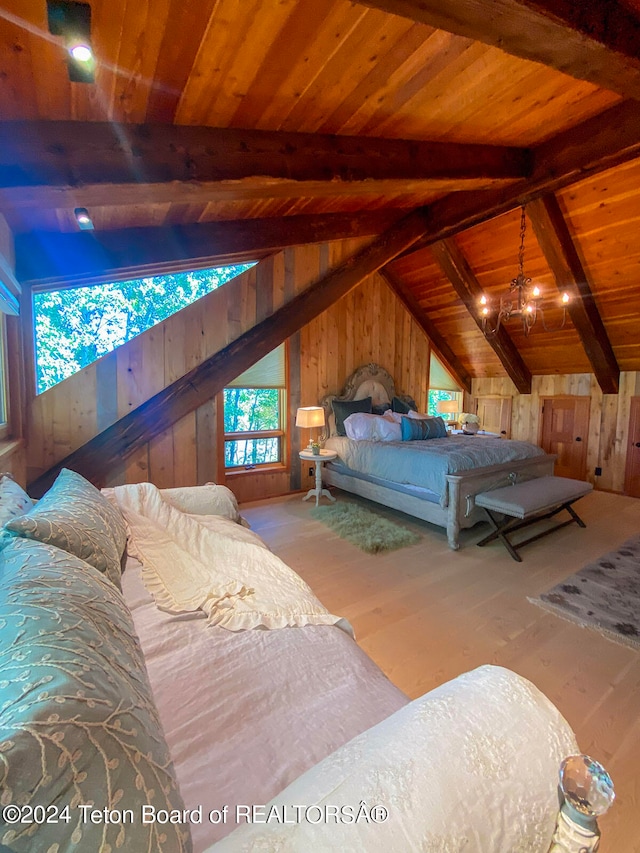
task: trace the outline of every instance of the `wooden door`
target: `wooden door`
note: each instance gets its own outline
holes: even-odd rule
[[[625,473],[625,494],[636,497],[640,497],[640,397],[632,397],[630,403],[629,435],[627,449]]]
[[[511,434],[511,421],[512,397],[493,397],[477,397],[476,412],[480,419],[480,428],[488,432],[496,433],[505,438],[510,438]]]
[[[585,479],[588,436],[590,399],[588,397],[566,396],[542,398],[541,439],[541,446],[548,454],[556,454],[555,475],[577,479]]]

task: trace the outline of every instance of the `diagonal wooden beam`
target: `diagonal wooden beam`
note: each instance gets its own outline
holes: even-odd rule
[[[303,193],[304,197],[379,193],[388,183],[396,192],[425,180],[446,186],[452,182],[478,187],[492,181],[524,178],[530,171],[528,150],[494,146],[220,128],[156,125],[116,125],[106,122],[61,122],[7,122],[0,125],[0,201],[14,207],[85,207],[159,203],[204,203],[221,199],[293,196]]]
[[[431,249],[437,261],[481,331],[482,323],[477,307],[479,299],[483,292],[482,288],[459,248],[452,238],[432,244]],[[532,380],[531,373],[505,329],[501,326],[496,334],[486,339],[500,360],[507,374],[521,394],[531,394]]]
[[[17,278],[24,283],[69,285],[106,280],[110,276],[118,279],[195,269],[259,258],[270,252],[290,246],[367,236],[375,236],[385,231],[403,216],[401,209],[349,214],[326,214],[200,223],[181,226],[136,228],[74,233],[32,232],[16,236]]]
[[[100,486],[112,467],[223,389],[225,385],[348,293],[368,276],[377,271],[425,233],[426,221],[423,211],[414,211],[369,245],[351,257],[234,341],[92,439],[29,485],[33,495],[40,496],[50,486],[62,467],[72,468]]]
[[[498,47],[508,53],[524,59],[536,61],[576,78],[586,80],[634,99],[640,99],[640,18],[620,2],[564,2],[558,0],[429,0],[357,0],[362,4]]]
[[[383,268],[379,273],[407,309],[415,321],[422,329],[429,339],[433,349],[440,360],[462,388],[471,394],[471,377],[458,357],[419,303],[408,286],[402,281],[400,277],[387,268]]]
[[[620,369],[592,293],[587,272],[584,268],[557,199],[554,195],[547,195],[530,203],[527,208],[538,242],[553,273],[560,292],[566,291],[570,297],[568,312],[581,340],[584,349],[603,394],[618,394]]]

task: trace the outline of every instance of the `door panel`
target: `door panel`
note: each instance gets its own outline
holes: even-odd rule
[[[625,473],[625,494],[636,497],[640,497],[640,397],[632,397],[630,403],[629,439],[628,440]]]
[[[543,399],[541,447],[548,453],[557,455],[555,475],[577,479],[586,479],[586,462],[588,438],[590,400],[586,397],[552,397]]]
[[[511,434],[511,421],[512,397],[478,397],[476,408],[476,412],[480,419],[480,425],[481,429],[499,434],[504,438],[510,438]]]

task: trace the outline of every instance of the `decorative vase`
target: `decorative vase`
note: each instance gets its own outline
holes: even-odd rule
[[[320,455],[320,446],[319,442],[313,442],[312,445],[312,451],[313,455]]]

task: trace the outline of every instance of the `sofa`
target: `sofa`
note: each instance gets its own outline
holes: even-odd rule
[[[0,478],[0,630],[0,849],[23,853],[154,851],[161,853],[245,851],[548,850],[557,814],[557,773],[562,758],[578,751],[573,732],[554,706],[528,681],[505,669],[486,665],[410,702],[357,645],[347,622],[325,610],[302,580],[243,525],[232,493],[217,485],[161,491],[148,484],[100,492],[74,472],[63,470],[49,492],[36,505],[8,476]]]

